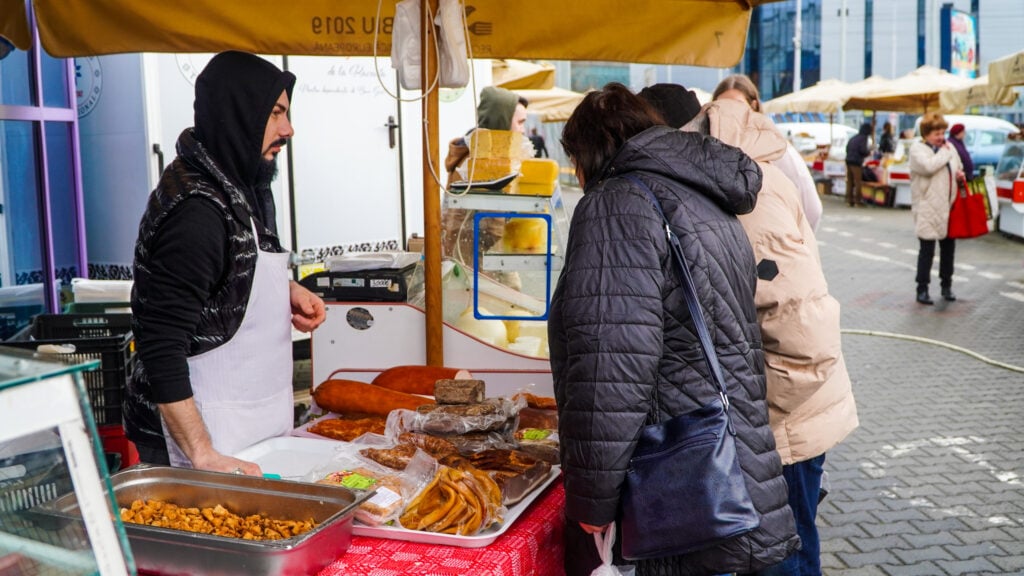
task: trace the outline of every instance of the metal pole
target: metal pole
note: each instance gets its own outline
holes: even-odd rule
[[[795,15],[794,36],[793,40],[794,44],[794,61],[793,84],[793,92],[799,91],[802,87],[801,67],[802,45],[802,0],[796,0]]]
[[[840,35],[840,80],[846,82],[846,40],[848,12],[847,5],[847,0],[842,0],[839,14],[841,26]],[[845,110],[839,109],[839,122],[845,125]]]

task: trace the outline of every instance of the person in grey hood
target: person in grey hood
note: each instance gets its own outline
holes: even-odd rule
[[[259,475],[259,466],[229,456],[263,439],[284,434],[293,428],[291,327],[309,332],[322,323],[326,311],[322,300],[287,277],[288,256],[276,232],[276,215],[270,184],[276,172],[276,157],[294,133],[288,114],[295,77],[256,55],[233,51],[216,54],[196,80],[195,125],[179,135],[176,159],[165,169],[142,217],[135,251],[132,320],[138,355],[124,408],[127,435],[138,446],[143,462]]]
[[[725,378],[737,432],[737,450],[745,480],[761,522],[756,530],[689,554],[636,562],[637,575],[700,575],[752,571],[779,563],[799,546],[780,459],[769,424],[765,393],[765,363],[754,298],[757,275],[753,250],[736,215],[752,212],[763,180],[759,166],[744,153],[713,138],[671,129],[652,107],[622,85],[613,83],[585,97],[564,127],[562,143],[585,193],[574,211],[566,248],[564,267],[552,298],[549,322],[549,347],[559,419],[560,451],[566,497],[565,567],[568,574],[587,575],[600,564],[592,534],[621,519],[620,491],[641,428],[709,404],[717,390],[701,354],[694,323],[689,317],[660,216],[642,188],[627,175],[643,182],[658,199],[682,246]],[[615,564],[624,564],[617,546]]]

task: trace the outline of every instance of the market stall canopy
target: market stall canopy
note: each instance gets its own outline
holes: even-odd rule
[[[555,67],[548,63],[537,63],[514,59],[494,59],[492,63],[492,81],[495,86],[517,91],[526,89],[533,90],[545,90],[553,88],[555,83]]]
[[[515,90],[516,94],[526,98],[529,102],[527,113],[538,118],[543,122],[566,122],[579,103],[584,98],[585,94],[561,88],[555,87],[547,90]]]
[[[996,89],[1015,86],[1024,85],[1024,50],[990,62],[988,70],[991,85]]]
[[[31,0],[43,47],[54,57],[143,52],[193,53],[235,49],[264,54],[367,56],[390,55],[395,4],[392,0],[306,0],[281,4],[278,0],[227,2],[223,0],[190,0],[186,2],[145,2],[137,0]],[[506,58],[619,61],[730,67],[739,62],[744,49],[752,7],[777,0],[636,0],[624,11],[620,0],[476,0],[465,6],[468,32],[474,58]],[[22,0],[6,0],[0,10],[0,33],[21,49],[28,49],[31,38]]]
[[[923,66],[906,75],[887,82],[880,82],[876,87],[865,87],[865,90],[849,98],[843,108],[845,110],[875,110],[897,112],[919,113],[940,110],[939,95],[945,91],[963,88],[970,85],[971,80],[957,76],[943,70],[929,66]]]
[[[807,88],[762,103],[762,112],[770,113],[812,112],[829,114],[838,112],[852,94],[850,84],[834,79],[827,79]]]
[[[1001,106],[1013,105],[1017,98],[1017,94],[1012,88],[1005,86],[997,87],[992,84],[989,76],[985,75],[972,81],[968,86],[954,90],[950,90],[940,93],[940,105],[943,113],[956,114],[963,114],[969,107],[996,105]]]

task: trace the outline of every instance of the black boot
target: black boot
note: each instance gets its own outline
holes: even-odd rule
[[[944,300],[952,302],[957,300],[956,296],[951,290],[951,288],[947,287],[942,289],[941,293]]]
[[[918,303],[926,305],[933,305],[934,301],[930,297],[927,289],[923,290],[918,290],[916,300]]]

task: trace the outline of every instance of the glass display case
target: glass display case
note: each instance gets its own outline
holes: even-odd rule
[[[488,343],[526,356],[547,357],[546,327],[550,298],[562,266],[569,221],[562,203],[559,189],[556,184],[550,194],[542,195],[511,193],[500,190],[471,189],[460,194],[445,194],[445,212],[462,212],[467,215],[456,239],[446,242],[453,246],[453,265],[445,269],[444,321]]]
[[[81,376],[82,371],[97,368],[99,360],[70,365],[37,359],[31,352],[0,347],[0,574],[35,575],[114,575],[135,574],[136,568],[116,506],[98,435]],[[80,504],[80,514],[68,515],[47,507],[47,503],[72,490]]]

